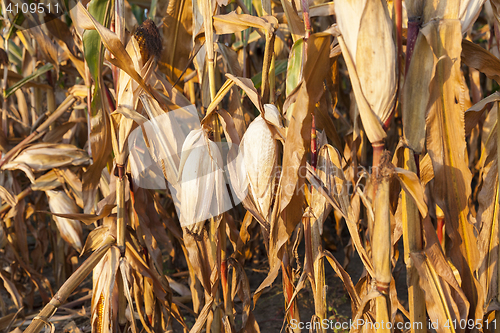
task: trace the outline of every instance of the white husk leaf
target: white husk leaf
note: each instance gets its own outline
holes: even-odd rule
[[[264,110],[265,114],[263,114],[263,118],[268,122],[279,128],[283,128],[280,113],[276,106],[272,104],[264,104]]]
[[[52,143],[38,143],[32,145],[25,149],[9,162],[3,165],[2,169],[15,169],[20,164],[25,164],[35,171],[41,171],[69,166],[85,165],[89,163],[90,159],[88,155],[84,150],[80,149],[73,145],[60,143],[56,144]]]
[[[259,115],[250,125],[244,135],[240,147],[240,151],[243,155],[243,159],[250,185],[250,192],[261,214],[265,217],[269,216],[272,197],[275,183],[278,147],[269,126],[263,118]]]
[[[180,210],[180,216],[181,226],[185,226],[193,224],[221,214],[224,210],[224,204],[229,201],[225,188],[222,170],[223,162],[222,156],[216,143],[209,141],[202,128],[190,132],[183,145],[179,171],[181,195]]]
[[[462,26],[462,35],[468,31],[472,28],[473,23],[475,22],[479,15],[482,7],[486,0],[461,0],[460,5],[459,14],[459,18],[461,22]]]

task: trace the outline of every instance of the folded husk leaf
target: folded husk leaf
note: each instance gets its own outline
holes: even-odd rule
[[[393,25],[388,12],[385,1],[376,0],[372,1],[360,0],[352,1],[340,0],[335,2],[335,9],[339,28],[343,35],[347,49],[340,43],[345,59],[347,51],[352,60],[354,67],[346,62],[352,80],[354,68],[359,79],[361,89],[357,89],[353,86],[358,104],[362,104],[363,95],[371,110],[376,116],[380,123],[385,124],[394,109],[397,86],[396,69],[396,49],[392,35]],[[369,139],[372,143],[384,139],[370,134],[369,127],[376,126],[371,119],[367,118],[367,111],[362,111],[361,117]]]
[[[16,164],[24,164],[28,166],[36,172],[48,170],[50,169],[71,166],[87,165],[90,161],[88,154],[83,150],[76,147],[70,144],[38,143],[30,146],[22,151],[8,163],[3,165],[1,169],[8,169],[15,168]]]
[[[62,238],[79,252],[82,250],[82,230],[81,223],[77,220],[54,216],[53,216]],[[78,213],[79,210],[75,203],[64,191],[50,190],[44,192],[47,196],[51,212],[56,213]]]

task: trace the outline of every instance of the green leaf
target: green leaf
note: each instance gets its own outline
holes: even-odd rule
[[[4,99],[8,97],[13,93],[20,88],[25,84],[30,81],[36,78],[50,70],[54,68],[54,67],[50,62],[34,71],[31,75],[27,76],[21,80],[5,91],[4,95]]]
[[[94,30],[88,30],[83,34],[84,56],[88,65],[90,73],[96,85],[96,89],[100,89],[102,77],[101,73],[104,56],[104,49],[98,32]],[[89,3],[88,10],[93,17],[104,26],[108,26],[110,21],[111,1],[103,0],[93,0]]]
[[[296,88],[300,81],[302,74],[304,47],[304,39],[300,38],[295,42],[293,46],[289,57],[290,61],[288,62],[286,84],[286,97]]]
[[[21,26],[25,19],[24,15],[20,12],[18,12],[18,13],[14,18],[12,22],[6,37],[4,38],[7,40],[9,40],[14,33],[18,30],[17,27],[17,26]]]
[[[275,75],[277,75],[281,74],[285,72],[287,67],[287,60],[280,60],[276,61]],[[251,79],[254,85],[257,89],[261,86],[262,80],[262,72],[257,73],[259,74],[254,75]]]

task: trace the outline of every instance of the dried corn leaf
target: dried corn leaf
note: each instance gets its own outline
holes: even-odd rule
[[[174,0],[176,1],[169,1],[162,28],[163,32],[162,44],[164,49],[170,52],[162,52],[161,61],[167,65],[166,75],[173,81],[178,79],[176,70],[181,71],[189,64],[189,56],[192,49],[192,44],[184,42],[193,38],[193,18],[194,14],[192,1]]]
[[[427,216],[427,206],[424,200],[424,192],[419,180],[417,176],[414,172],[400,168],[395,168],[397,175],[402,187],[414,200],[420,212],[423,217]]]
[[[304,183],[304,179],[299,177],[298,173],[301,167],[305,167],[306,157],[306,152],[310,149],[311,131],[311,115],[317,102],[323,93],[323,81],[326,76],[326,72],[322,68],[329,63],[328,53],[329,54],[330,35],[324,34],[313,34],[308,41],[307,60],[303,72],[303,80],[293,113],[290,117],[291,121],[289,125],[283,154],[283,170],[281,182],[281,188],[283,189],[281,193],[280,206],[282,211],[289,204],[296,187],[300,188]]]
[[[0,277],[3,281],[3,286],[4,284],[5,289],[10,295],[16,307],[19,309],[23,306],[23,303],[21,295],[18,290],[14,283],[7,278],[4,273],[0,270]]]
[[[477,271],[479,282],[484,293],[485,303],[483,307],[485,310],[493,304],[498,304],[498,256],[499,236],[498,238],[499,206],[498,163],[498,154],[497,150],[498,140],[496,136],[498,132],[497,127],[498,103],[495,103],[483,126],[483,134],[484,146],[480,160],[480,188],[477,199],[479,204],[477,215],[477,226],[480,231],[478,239],[478,244],[480,255],[482,259]]]
[[[500,92],[496,92],[483,99],[465,111],[465,127],[466,135],[469,135],[474,127],[476,127],[477,124],[483,116],[484,110],[492,103],[500,101]]]
[[[462,34],[467,33],[471,29],[473,24],[477,19],[481,11],[482,7],[486,0],[460,0],[459,18],[461,22],[462,28]]]
[[[434,230],[429,219],[424,219],[424,228],[427,242],[425,251],[421,253],[409,253],[420,276],[420,285],[425,294],[426,306],[430,319],[434,322],[444,323],[458,321],[467,319],[469,308],[469,303],[460,286],[456,280],[452,270],[444,257],[442,252]],[[443,327],[446,325],[439,325],[436,332],[464,332],[457,324],[457,329],[452,325],[448,328]]]
[[[356,110],[359,111],[367,137],[372,142],[377,142],[382,140],[387,136],[382,126],[383,126],[380,120],[371,108],[363,93],[361,84],[355,66],[345,42],[342,36],[338,36],[339,45],[340,45],[343,52],[344,59],[350,75],[349,75],[354,93],[356,97],[357,106]]]
[[[283,7],[284,12],[286,16],[289,29],[291,33],[294,43],[298,41],[302,37],[305,35],[305,31],[303,23],[289,1],[287,0],[280,0]]]
[[[82,250],[82,228],[79,221],[56,216],[53,216],[62,238],[79,252]],[[49,190],[45,192],[47,196],[51,212],[56,213],[78,213],[79,210],[75,203],[64,191]]]
[[[464,127],[465,98],[462,87],[463,83],[458,60],[461,47],[461,33],[459,21],[451,20],[444,20],[439,22],[429,23],[426,37],[436,56],[439,60],[436,66],[436,75],[431,86],[431,100],[435,101],[431,108],[426,121],[427,125],[427,151],[432,161],[434,172],[434,196],[437,203],[444,211],[446,220],[449,225],[446,230],[452,241],[450,255],[454,264],[461,273],[464,282],[463,287],[474,311],[477,298],[475,279],[472,274],[478,263],[478,250],[476,244],[476,238],[468,219],[468,201],[471,191],[471,175],[466,157],[466,148]]]
[[[25,164],[35,171],[42,171],[57,168],[72,166],[87,165],[90,161],[87,153],[83,150],[69,144],[38,143],[30,146],[19,153],[16,157],[6,164],[2,165],[2,169],[9,169],[16,168],[16,164]]]
[[[143,78],[137,72],[133,65],[134,63],[131,57],[116,34],[101,24],[88,12],[80,2],[77,3],[79,4],[75,7],[77,15],[80,21],[79,23],[82,28],[96,30],[99,34],[103,43],[109,51],[113,54],[114,58],[108,60],[124,71],[133,79],[150,95],[156,99],[163,109],[167,109],[167,105],[171,105],[172,103],[166,100],[155,90],[145,83]]]
[[[258,17],[250,15],[244,14],[238,14],[234,11],[230,13],[222,15],[215,15],[213,18],[213,24],[216,34],[222,34],[237,33],[251,27],[264,30],[269,33],[273,33],[275,28],[278,26],[278,20],[273,16],[266,16]]]
[[[485,74],[489,78],[498,82],[500,82],[500,60],[491,53],[480,46],[465,39],[462,39],[462,51],[461,55],[462,61],[470,67],[474,68]]]

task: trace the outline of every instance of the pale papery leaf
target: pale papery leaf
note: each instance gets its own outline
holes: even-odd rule
[[[411,253],[410,255],[415,264],[419,274],[421,287],[425,292],[425,300],[428,313],[433,322],[459,321],[466,318],[469,310],[469,303],[462,289],[456,279],[440,248],[435,232],[428,218],[424,220],[424,228],[426,235],[427,244],[425,250],[421,253]]]
[[[496,278],[497,270],[490,264],[498,260],[498,251],[494,250],[499,246],[498,229],[498,216],[499,212],[498,193],[499,186],[498,184],[497,131],[497,125],[498,105],[497,102],[488,115],[484,123],[482,132],[483,142],[483,147],[481,157],[478,163],[480,166],[480,188],[477,198],[478,203],[477,220],[477,227],[480,231],[478,238],[478,244],[480,255],[483,259],[478,268],[478,279],[485,296],[484,304],[490,304],[495,303],[498,291],[498,281]]]
[[[163,25],[161,29],[163,33],[162,44],[164,49],[170,52],[163,52],[160,58],[161,62],[160,66],[166,65],[166,70],[162,70],[172,81],[176,80],[184,68],[189,64],[190,52],[192,51],[194,43],[185,42],[191,39],[194,39],[198,32],[196,16],[196,10],[197,6],[196,1],[179,1],[169,1],[163,20]]]
[[[366,134],[370,142],[377,142],[382,140],[387,136],[383,128],[380,120],[371,108],[363,93],[361,84],[353,61],[350,56],[349,51],[341,35],[338,38],[347,67],[350,73],[351,84],[355,95],[358,108]]]
[[[475,104],[465,111],[465,130],[467,135],[471,133],[472,129],[476,126],[483,116],[484,110],[492,103],[500,101],[500,92],[496,92],[486,97],[479,102]]]
[[[228,73],[226,75],[230,80],[234,81],[236,85],[242,89],[247,95],[252,102],[258,110],[262,110],[262,103],[260,97],[251,80],[247,78],[242,78],[236,77]]]
[[[56,188],[62,185],[61,179],[58,176],[54,170],[52,170],[37,178],[30,188],[35,191],[42,191],[51,190]]]
[[[326,73],[322,68],[329,62],[328,54],[330,41],[330,35],[320,34],[313,34],[308,41],[308,46],[307,61],[305,65],[303,73],[304,81],[300,88],[295,106],[293,110],[293,114],[287,117],[290,121],[287,131],[283,154],[283,170],[280,187],[287,190],[281,192],[280,206],[282,211],[288,205],[297,185],[300,188],[304,181],[303,177],[299,177],[299,169],[306,166],[306,157],[305,153],[310,149],[311,135],[311,115],[317,102],[323,93],[323,83]]]
[[[244,14],[238,14],[234,11],[230,13],[222,15],[215,15],[213,18],[214,29],[217,34],[237,33],[251,27],[255,28],[262,29],[268,32],[273,32],[276,27],[278,26],[278,22],[276,18],[272,16],[266,16],[258,17],[250,15]]]
[[[10,193],[5,187],[1,186],[0,187],[0,198],[2,198],[4,202],[13,207],[17,204],[17,198]]]
[[[8,163],[2,166],[3,169],[9,169],[14,168],[16,164],[25,164],[35,171],[42,171],[50,169],[76,165],[88,165],[90,161],[88,154],[83,150],[78,148],[73,145],[67,144],[38,143],[30,146],[22,151],[13,159]]]
[[[288,25],[294,42],[296,42],[305,35],[304,25],[301,21],[298,15],[293,8],[292,4],[287,0],[281,0],[284,12],[286,16]]]
[[[460,0],[459,18],[462,26],[462,34],[467,33],[471,29],[473,24],[477,19],[481,11],[482,7],[486,0]]]
[[[342,34],[349,53],[354,62],[356,61],[358,38],[362,15],[367,2],[367,0],[356,0],[352,1],[346,0],[337,0],[335,3],[335,11],[337,20],[337,24]]]
[[[407,141],[408,146],[419,154],[423,149],[425,140],[425,121],[430,95],[429,85],[435,73],[435,59],[430,46],[424,34],[419,34],[416,41],[411,62],[405,80],[405,84],[403,90],[404,103],[402,105],[404,136]],[[422,29],[428,29],[427,26]]]
[[[71,245],[79,252],[82,250],[83,243],[82,242],[82,228],[79,221],[55,216],[54,219],[59,230],[62,238]],[[54,213],[78,213],[79,209],[75,203],[64,191],[49,190],[45,192],[48,199],[50,210]]]
[[[331,2],[327,2],[315,5],[309,7],[309,16],[311,17],[326,16],[335,15],[335,1],[329,1]]]

